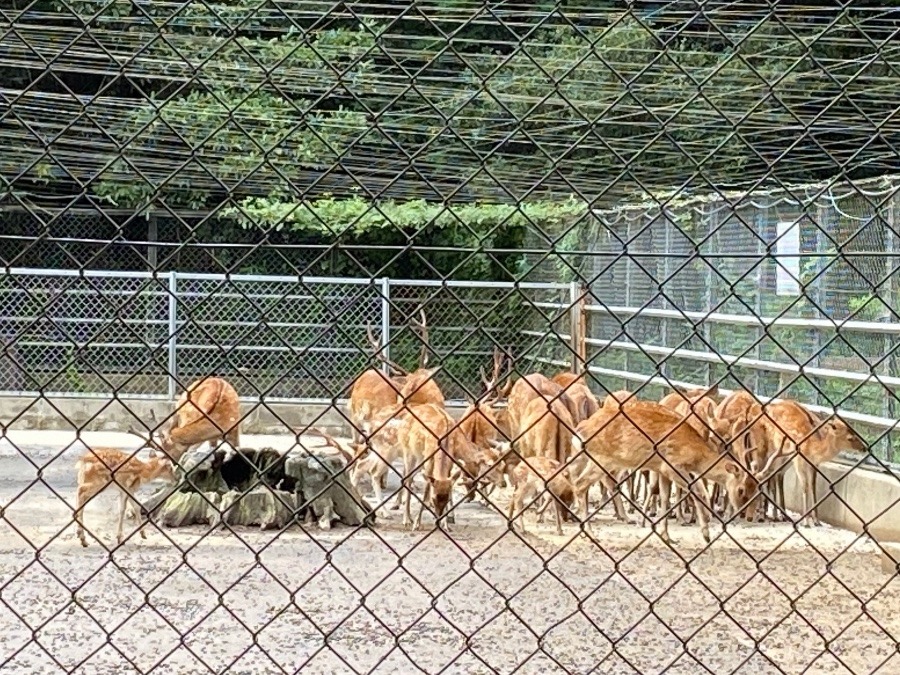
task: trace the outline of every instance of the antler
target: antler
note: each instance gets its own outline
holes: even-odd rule
[[[348,464],[352,462],[353,458],[350,453],[345,450],[331,435],[317,428],[312,427],[302,432],[294,429],[295,433],[305,433],[306,435],[315,436],[323,439],[326,445],[336,449],[345,459]]]
[[[367,326],[367,338],[373,349],[374,354],[378,360],[385,364],[397,375],[404,376],[409,374],[408,372],[397,364],[386,357],[383,352],[383,347],[380,340],[375,339],[371,326]]]
[[[419,362],[419,368],[427,368],[429,358],[430,346],[426,315],[424,309],[420,309],[421,321],[416,321],[415,319],[411,319],[412,323],[416,325],[420,332],[420,338],[422,342],[422,345]]]
[[[492,400],[500,397],[497,388],[500,377],[500,373],[505,357],[501,349],[495,345],[493,356],[493,367],[492,374],[489,379],[485,373],[484,368],[480,368],[481,377],[484,384],[485,390],[483,397],[486,399]]]

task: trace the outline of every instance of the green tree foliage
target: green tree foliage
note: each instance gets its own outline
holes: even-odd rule
[[[335,5],[318,1],[283,3],[236,0],[178,3],[136,3],[129,0],[40,0],[15,17],[17,35],[4,41],[0,72],[14,89],[11,114],[0,120],[0,136],[12,150],[0,158],[0,171],[8,191],[84,196],[128,209],[218,211],[217,231],[201,228],[191,235],[238,239],[254,227],[261,236],[402,247],[413,233],[435,247],[478,248],[495,241],[522,242],[522,229],[548,232],[551,247],[591,206],[654,189],[746,183],[766,176],[797,181],[833,175],[864,140],[869,143],[868,171],[880,169],[878,144],[894,133],[884,126],[875,139],[859,122],[861,109],[874,125],[896,107],[889,55],[867,36],[873,31],[866,14],[826,10],[815,21],[798,8],[751,13],[737,19],[710,2],[705,20],[658,3],[622,13],[629,3],[550,3],[477,3],[455,0],[428,5],[393,2]],[[465,275],[498,272],[495,263],[469,268]],[[514,276],[525,270],[507,257],[500,266]],[[577,233],[561,242],[577,248]],[[448,268],[463,273],[458,260]]]

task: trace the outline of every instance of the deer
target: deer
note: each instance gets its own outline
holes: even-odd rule
[[[599,410],[600,405],[596,397],[590,389],[582,382],[577,381],[565,387],[565,393],[571,403],[570,412],[576,425],[582,421],[587,419]]]
[[[480,369],[484,391],[478,399],[471,401],[460,417],[458,424],[460,431],[474,447],[484,452],[490,452],[495,444],[504,437],[504,430],[498,417],[498,412],[493,409],[493,404],[507,395],[512,385],[508,379],[506,385],[498,389],[500,374],[504,358],[500,348],[495,348],[493,358],[493,368],[491,376],[487,376],[483,368]],[[466,491],[465,502],[472,501],[475,496],[475,484],[470,475],[461,479]],[[495,486],[498,482],[492,481],[491,486]]]
[[[763,416],[759,418],[760,424],[754,425],[751,437],[755,444],[761,435],[765,437],[768,452],[767,465],[772,463],[772,458],[780,458],[785,455],[792,457],[792,464],[798,480],[802,506],[801,525],[812,527],[821,525],[817,512],[816,489],[817,467],[833,459],[842,449],[863,453],[868,451],[868,445],[846,422],[836,415],[823,422],[802,405],[792,400],[782,400],[769,403],[763,407]]]
[[[400,401],[409,406],[428,404],[444,405],[445,400],[442,392],[434,377],[440,367],[428,368],[429,354],[430,349],[426,316],[424,310],[420,310],[421,320],[412,322],[423,344],[420,354],[418,367],[412,373],[387,357],[380,342],[375,340],[371,333],[371,326],[367,330],[367,338],[374,349],[377,359],[385,365],[390,373],[387,384],[394,384]],[[389,398],[386,387],[381,387],[382,400],[387,402]],[[375,382],[374,375],[369,377],[370,381]],[[358,408],[365,408],[361,400]]]
[[[726,443],[733,446],[732,451],[737,453],[741,461],[748,460],[744,451],[744,438],[749,431],[749,424],[759,413],[751,414],[760,404],[756,397],[745,390],[737,390],[730,393],[716,405],[709,420],[713,432]]]
[[[177,463],[186,452],[206,442],[223,440],[235,448],[240,446],[239,424],[241,417],[240,404],[236,390],[227,380],[217,377],[209,377],[193,381],[177,400],[175,411],[159,429],[159,442],[130,428],[129,432],[141,437],[146,444],[163,453]],[[156,426],[155,413],[151,411],[150,420]]]
[[[403,525],[414,530],[419,529],[425,504],[430,501],[438,526],[443,526],[442,517],[451,498],[453,486],[463,471],[454,464],[451,432],[457,424],[444,408],[431,403],[411,407],[403,413],[398,431],[404,467],[403,490],[405,497]],[[415,473],[421,469],[426,479],[425,492],[414,522],[411,517],[412,481]],[[452,522],[452,514],[448,514],[447,524]],[[457,433],[456,438],[462,437]]]
[[[661,398],[660,404],[680,414],[688,425],[696,430],[700,436],[714,447],[720,447],[721,443],[710,427],[716,404],[712,397],[718,393],[718,384],[706,389],[677,390]],[[665,476],[648,476],[647,499],[644,504],[644,512],[649,514],[656,500],[654,491],[671,490],[672,484]],[[676,488],[677,517],[681,525],[689,524],[692,519],[688,511],[688,502],[683,499],[680,488]],[[711,494],[711,501],[715,505],[718,484],[706,485]]]
[[[578,426],[572,440],[575,453],[586,452],[610,473],[625,470],[649,469],[668,478],[690,493],[694,501],[702,535],[706,543],[710,541],[708,517],[709,500],[702,482],[692,480],[692,476],[700,476],[724,485],[729,499],[737,513],[750,506],[760,484],[783,454],[774,454],[758,474],[752,474],[732,458],[720,454],[689,425],[684,423],[682,416],[657,403],[646,401],[629,401],[617,409],[603,409]],[[663,513],[661,535],[664,541],[670,541],[667,516],[670,495],[661,490]],[[577,488],[581,481],[580,475],[573,482]]]
[[[439,368],[428,368],[430,345],[426,316],[424,310],[420,310],[421,321],[412,321],[422,343],[418,368],[412,372],[407,374],[401,390],[401,398],[406,405],[413,406],[428,404],[443,406],[445,402],[444,396],[434,377]]]
[[[566,371],[562,371],[553,376],[550,381],[552,381],[564,389],[577,382],[583,383],[583,374],[580,374]]]
[[[720,439],[727,451],[751,471],[758,470],[768,455],[766,436],[758,426],[762,410],[762,405],[753,394],[745,390],[736,390],[727,395],[722,401],[717,404],[709,421],[713,434]],[[763,490],[773,496],[774,518],[778,519],[779,507],[783,513],[784,506],[783,470],[774,473]],[[766,517],[767,507],[758,512],[762,517]]]
[[[363,442],[363,434],[371,433],[371,422],[382,410],[395,408],[400,396],[401,389],[405,380],[405,372],[383,355],[383,344],[373,336],[371,325],[367,329],[367,339],[375,354],[387,367],[388,373],[374,367],[364,371],[354,382],[351,388],[348,405],[348,415],[353,426],[353,443]]]
[[[522,460],[513,471],[515,490],[509,505],[508,519],[514,528],[517,512],[521,531],[525,532],[523,504],[534,500],[547,493],[555,505],[557,535],[562,535],[562,522],[566,513],[570,510],[575,498],[573,486],[558,461],[546,456],[536,456]],[[538,523],[543,521],[543,507],[540,511]]]
[[[534,398],[526,407],[520,423],[521,432],[515,440],[496,443],[504,465],[504,472],[515,477],[515,466],[526,458],[539,457],[547,457],[556,461],[559,466],[565,466],[569,457],[572,441],[572,434],[576,426],[568,409],[561,400],[551,395]]]
[[[403,425],[405,412],[402,405],[398,404],[393,407],[383,409],[369,421],[374,431],[362,442],[352,443],[353,454],[349,476],[350,481],[354,488],[359,489],[362,475],[369,475],[375,496],[376,511],[383,513],[383,491],[386,486],[386,476],[393,463],[402,456],[400,441],[400,430]],[[397,497],[392,509],[400,508],[403,497],[403,489],[397,491]]]
[[[76,463],[77,475],[76,508],[73,516],[77,526],[77,536],[83,548],[88,546],[83,523],[83,511],[87,502],[111,486],[115,486],[119,492],[119,499],[117,519],[117,543],[121,545],[124,538],[123,530],[127,507],[131,505],[133,515],[142,539],[146,539],[146,534],[140,518],[140,506],[134,495],[141,486],[154,480],[161,479],[171,484],[176,481],[173,464],[166,456],[160,457],[151,447],[149,460],[144,461],[136,457],[135,453],[107,447],[101,447],[88,450]]]
[[[557,398],[562,402],[573,417],[577,414],[571,401],[564,391],[562,387],[545,376],[539,373],[532,373],[517,380],[512,386],[509,392],[507,407],[512,440],[523,430],[522,421],[526,408],[530,402],[540,397],[550,397]]]

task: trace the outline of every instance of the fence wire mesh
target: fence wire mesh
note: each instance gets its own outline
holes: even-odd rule
[[[900,490],[897,250],[897,9],[890,3],[580,2],[354,2],[14,0],[0,7],[0,318],[0,673],[900,673]]]

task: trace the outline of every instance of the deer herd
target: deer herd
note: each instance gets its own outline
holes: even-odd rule
[[[426,505],[441,528],[454,524],[458,504],[480,497],[488,503],[497,490],[510,490],[507,519],[524,530],[524,511],[533,504],[541,520],[546,509],[553,505],[559,535],[564,521],[578,521],[591,528],[590,490],[598,487],[602,506],[611,502],[616,520],[631,522],[629,515],[640,511],[644,521],[658,515],[660,535],[667,540],[670,513],[683,525],[696,521],[705,540],[710,541],[709,519],[785,520],[784,474],[792,467],[797,476],[802,524],[816,525],[816,467],[844,450],[867,451],[867,444],[838,416],[824,421],[791,399],[763,403],[743,389],[722,396],[716,387],[674,391],[656,403],[629,391],[614,391],[599,401],[582,375],[562,371],[550,378],[538,372],[500,382],[506,356],[495,350],[491,375],[482,370],[483,391],[456,417],[450,413],[436,378],[441,368],[429,368],[425,316],[417,324],[424,345],[417,368],[409,372],[387,358],[369,329],[368,338],[382,367],[366,370],[352,383],[347,411],[355,432],[347,458],[350,482],[359,490],[366,478],[371,482],[376,510],[384,514],[386,477],[400,463],[400,487],[390,508],[403,508],[403,526],[418,529]],[[79,540],[86,546],[80,515],[86,500],[114,483],[121,492],[117,533],[121,542],[125,511],[135,489],[156,477],[174,481],[173,466],[187,450],[208,441],[223,441],[239,449],[240,406],[235,388],[223,379],[212,376],[192,383],[181,397],[170,420],[144,443],[152,449],[149,462],[121,450],[106,448],[90,450],[79,462],[76,513]],[[424,491],[413,516],[414,479],[424,477]],[[452,499],[459,487],[460,501]]]

